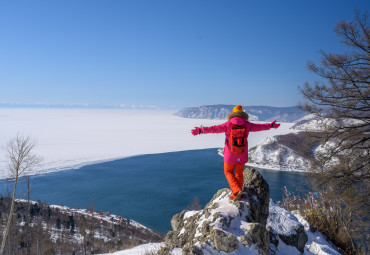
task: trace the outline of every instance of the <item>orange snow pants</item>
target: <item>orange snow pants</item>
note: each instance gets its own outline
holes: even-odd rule
[[[232,164],[225,162],[224,163],[224,172],[228,182],[233,195],[233,196],[237,194],[243,187],[243,183],[244,181],[243,176],[244,164]],[[235,169],[235,174],[234,172]]]

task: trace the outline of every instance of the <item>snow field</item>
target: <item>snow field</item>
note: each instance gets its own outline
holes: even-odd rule
[[[221,124],[227,121],[204,119],[191,119],[174,116],[172,111],[136,110],[104,109],[26,109],[0,108],[0,119],[1,127],[0,146],[5,146],[8,141],[19,133],[23,135],[29,135],[38,141],[35,152],[43,158],[43,163],[35,173],[39,174],[81,167],[85,165],[138,155],[223,147],[225,138],[224,134],[214,134],[202,135],[194,137],[189,131],[196,126],[209,126]],[[253,147],[266,137],[291,132],[290,128],[293,124],[284,122],[279,129],[273,129],[266,131],[250,133],[249,138],[249,148]],[[0,150],[0,180],[9,177],[6,167],[7,161],[5,150]]]

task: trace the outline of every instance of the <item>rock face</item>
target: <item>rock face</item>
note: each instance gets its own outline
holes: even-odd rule
[[[195,211],[189,211],[185,210],[178,214],[174,215],[171,221],[172,230],[167,235],[165,239],[165,246],[160,250],[159,254],[169,254],[176,248],[181,248],[184,255],[222,254],[236,252],[239,254],[251,254],[260,255],[277,254],[278,246],[281,241],[289,245],[301,248],[305,246],[304,231],[300,233],[300,226],[292,222],[291,226],[295,231],[282,231],[277,223],[285,220],[279,219],[278,215],[273,214],[273,219],[269,220],[269,208],[276,212],[274,205],[271,208],[269,197],[269,186],[260,173],[254,169],[247,169],[244,172],[245,181],[243,190],[247,193],[247,197],[239,201],[233,201],[229,199],[231,191],[225,188],[218,191],[203,210]]]
[[[247,194],[250,206],[248,218],[249,222],[256,222],[266,226],[267,220],[269,213],[269,186],[262,176],[258,171],[254,169],[246,168],[244,171],[244,186],[243,191]]]

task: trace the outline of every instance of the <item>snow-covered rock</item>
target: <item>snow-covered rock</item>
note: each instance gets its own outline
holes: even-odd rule
[[[285,244],[296,247],[299,251],[303,253],[306,242],[307,244],[308,238],[304,227],[293,214],[281,207],[277,205],[271,200],[269,207],[269,215],[267,225],[270,229],[270,233],[272,236],[269,240],[276,240],[274,243],[275,247],[272,247],[272,249],[277,248],[279,244],[279,239],[283,241]]]
[[[203,210],[195,211],[189,211],[185,210],[180,213],[175,215],[171,221],[173,230],[166,235],[165,245],[158,254],[169,254],[176,249],[182,248],[182,254],[270,254],[270,251],[274,252],[278,251],[281,243],[296,250],[302,250],[307,240],[307,236],[305,236],[304,228],[293,215],[287,213],[280,215],[276,214],[278,206],[274,204],[270,205],[274,214],[269,216],[269,186],[260,174],[254,169],[247,168],[244,172],[245,181],[243,190],[247,196],[239,201],[233,201],[228,198],[231,194],[230,189],[222,189],[217,192],[212,199]],[[270,239],[276,239],[280,241],[270,245]],[[279,207],[281,211],[285,210]]]
[[[174,216],[171,222],[174,231],[169,232],[166,237],[166,247],[162,249],[160,254],[169,254],[174,248],[181,248],[183,254],[217,254],[237,252],[242,252],[242,254],[268,254],[269,242],[268,233],[265,227],[258,223],[248,222],[249,211],[248,207],[250,206],[247,200],[243,200],[236,202],[229,200],[231,193],[228,189],[223,189],[218,191],[210,202],[204,209],[196,212],[192,212],[184,211]]]
[[[306,171],[310,166],[310,160],[300,155],[292,149],[278,142],[277,137],[268,137],[257,145],[249,150],[249,160],[248,164],[254,166],[252,165],[257,165],[264,168],[284,170],[299,171]]]

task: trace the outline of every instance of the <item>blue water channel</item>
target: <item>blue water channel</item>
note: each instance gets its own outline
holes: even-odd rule
[[[173,215],[187,208],[197,196],[204,207],[217,191],[228,186],[223,170],[223,158],[217,154],[217,149],[207,149],[157,154],[143,155],[97,164],[84,166],[76,170],[69,170],[30,177],[30,196],[32,200],[79,208],[89,208],[92,202],[95,210],[114,213],[134,220],[160,232],[165,233],[171,229],[170,222]],[[296,172],[282,172],[270,170],[258,169],[270,185],[270,196],[275,200],[282,200],[282,187],[287,186],[289,190],[296,192],[307,188],[304,175]],[[27,187],[26,180],[22,179],[17,187],[18,198],[25,198]],[[4,180],[0,180],[0,191],[3,195],[13,187]]]

